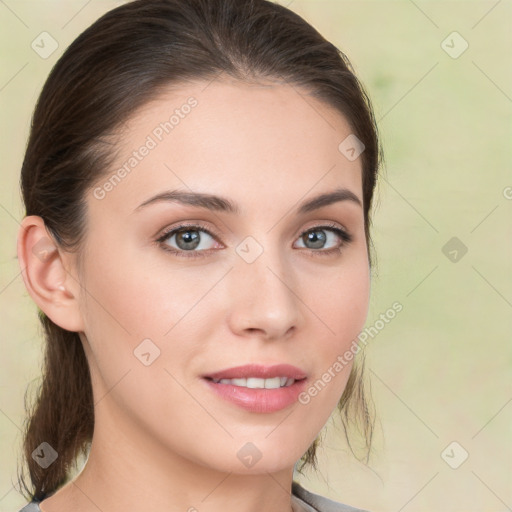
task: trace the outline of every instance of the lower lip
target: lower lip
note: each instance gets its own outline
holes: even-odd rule
[[[208,379],[203,379],[209,386],[212,390],[223,398],[248,411],[260,413],[270,413],[285,409],[297,401],[299,395],[305,387],[307,379],[296,381],[290,386],[273,389],[257,388],[249,388],[227,384],[216,383]]]

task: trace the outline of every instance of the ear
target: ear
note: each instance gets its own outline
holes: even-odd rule
[[[22,220],[18,235],[17,246],[18,258],[24,282],[29,294],[43,312],[56,324],[69,331],[78,332],[85,330],[79,306],[80,284],[77,278],[70,274],[68,267],[69,254],[57,245],[47,230],[43,219],[38,216],[27,216]]]

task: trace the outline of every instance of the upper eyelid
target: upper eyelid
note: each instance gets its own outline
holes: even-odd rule
[[[189,224],[185,222],[178,225],[167,228],[164,228],[161,232],[161,234],[157,236],[157,240],[165,239],[169,237],[176,232],[183,230],[187,228],[200,228],[197,230],[208,232],[206,233],[215,238],[219,238],[221,235],[214,230],[208,227],[195,223],[191,223]]]

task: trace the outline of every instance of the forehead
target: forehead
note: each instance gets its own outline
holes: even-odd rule
[[[100,186],[110,179],[113,186],[109,188],[108,203],[122,202],[123,206],[133,209],[145,198],[164,189],[180,188],[235,196],[256,202],[260,191],[274,196],[277,200],[284,192],[297,200],[314,187],[316,192],[342,185],[350,188],[361,198],[361,158],[350,161],[339,150],[340,143],[351,134],[350,125],[340,112],[314,98],[298,86],[272,82],[249,84],[223,78],[209,82],[192,82],[170,89],[140,109],[122,126],[117,145],[119,150],[112,166],[99,183]]]

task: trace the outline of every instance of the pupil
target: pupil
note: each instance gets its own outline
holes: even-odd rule
[[[326,240],[326,236],[324,232],[322,230],[318,230],[316,231],[310,232],[307,236],[308,241],[313,243],[314,244],[314,248],[321,248],[324,244]],[[320,234],[320,236],[317,235]]]
[[[200,239],[199,235],[197,231],[191,230],[188,230],[177,233],[177,245],[182,249],[192,249],[196,248],[199,244],[199,239]],[[191,233],[195,233],[192,236]]]

